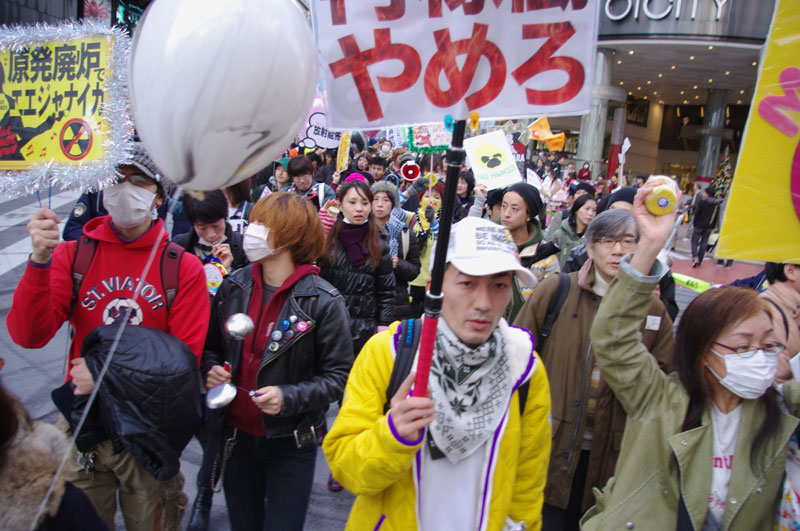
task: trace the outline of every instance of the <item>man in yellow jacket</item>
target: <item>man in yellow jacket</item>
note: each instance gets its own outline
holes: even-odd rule
[[[414,366],[383,412],[398,343],[405,339],[399,323],[370,338],[351,370],[340,413],[322,445],[334,477],[357,497],[346,527],[352,530],[539,530],[550,448],[550,391],[544,367],[534,351],[534,341],[528,330],[512,327],[501,317],[511,298],[515,273],[526,284],[536,283],[532,273],[520,265],[506,230],[492,222],[472,216],[453,226],[442,290],[444,298],[438,326],[427,398],[409,396],[415,377]]]

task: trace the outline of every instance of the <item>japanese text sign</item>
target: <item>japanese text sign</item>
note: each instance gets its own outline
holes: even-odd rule
[[[589,112],[598,21],[598,0],[388,0],[381,6],[361,0],[315,0],[312,10],[324,80],[326,101],[331,127],[342,129],[425,123],[441,120],[448,114],[463,118],[475,110],[483,119],[538,115],[571,115]]]
[[[469,161],[475,177],[476,183],[485,184],[488,190],[501,188],[522,180],[512,152],[505,135],[501,129],[482,135],[465,139],[464,146]]]
[[[748,119],[718,244],[717,255],[723,258],[769,261],[783,263],[800,263],[800,100],[797,93],[800,88],[800,69],[797,64],[800,53],[800,15],[795,2],[781,0],[776,8]],[[770,225],[754,222],[753,212],[769,213]]]
[[[424,152],[445,151],[449,146],[452,139],[452,133],[440,122],[435,124],[419,125],[408,128],[409,143],[409,150],[413,152]]]
[[[38,25],[34,27],[21,26],[0,28],[0,190],[7,193],[23,193],[55,183],[62,187],[94,188],[114,178],[114,166],[127,157],[127,141],[132,131],[127,111],[126,66],[129,43],[127,37],[120,30],[92,22],[77,24],[68,22],[58,26]]]

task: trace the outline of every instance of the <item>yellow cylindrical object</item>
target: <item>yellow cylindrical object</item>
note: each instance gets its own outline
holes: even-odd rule
[[[667,176],[659,175],[653,175],[647,181],[657,181],[661,183],[652,190],[645,199],[645,204],[648,210],[655,215],[664,215],[673,211],[677,205],[677,187],[674,181]]]

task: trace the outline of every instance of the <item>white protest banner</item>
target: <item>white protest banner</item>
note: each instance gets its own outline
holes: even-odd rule
[[[526,168],[526,182],[534,186],[537,190],[541,190],[542,181],[538,174],[530,168]]]
[[[476,183],[485,184],[488,190],[501,188],[522,180],[512,152],[503,130],[497,130],[490,133],[465,139],[464,147],[475,177]]]
[[[458,119],[476,110],[482,119],[519,117],[537,115],[553,116],[583,114],[590,110],[592,75],[597,36],[599,0],[500,0],[486,1],[422,0],[411,2],[393,1],[383,6],[361,0],[313,0],[312,13],[325,89],[326,106],[330,127],[345,129],[424,123],[442,120],[448,113]]]

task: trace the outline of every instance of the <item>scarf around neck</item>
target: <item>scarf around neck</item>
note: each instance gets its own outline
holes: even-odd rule
[[[390,252],[391,256],[399,256],[399,240],[403,230],[406,225],[405,222],[405,216],[400,208],[396,208],[391,211],[390,217],[387,223],[386,227],[389,234],[389,238]]]
[[[366,261],[369,252],[366,244],[366,240],[368,228],[368,223],[364,223],[360,225],[355,225],[347,223],[342,223],[338,236],[338,238],[342,245],[349,261],[352,265],[357,267],[363,265]]]
[[[505,335],[508,325],[504,319],[500,321],[488,340],[473,350],[462,343],[444,320],[439,319],[436,341],[429,383],[436,413],[433,421],[430,425],[430,433],[437,448],[454,464],[470,455],[489,439],[501,421],[509,401],[513,386],[510,363],[506,348]]]

